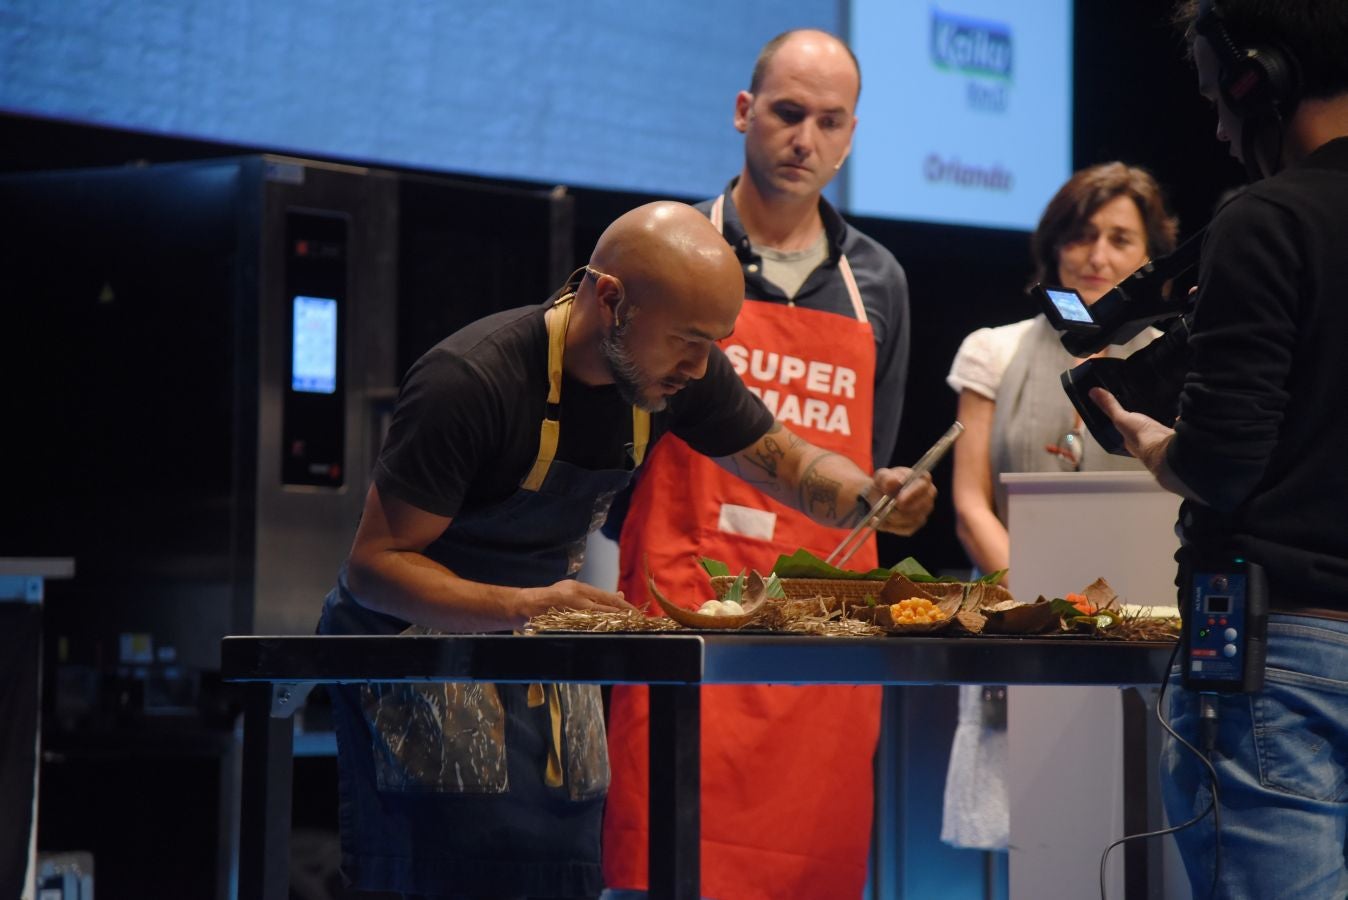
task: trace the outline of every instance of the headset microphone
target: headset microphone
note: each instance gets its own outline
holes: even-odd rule
[[[839,171],[850,154],[851,145],[850,142],[838,161],[833,168],[835,172]]]

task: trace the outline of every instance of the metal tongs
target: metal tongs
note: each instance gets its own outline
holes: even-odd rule
[[[914,465],[897,490],[881,498],[870,511],[852,530],[824,561],[828,564],[840,568],[845,565],[879,527],[893,507],[897,497],[909,483],[921,477],[937,465],[963,431],[965,427],[956,420],[952,425],[922,456]]]

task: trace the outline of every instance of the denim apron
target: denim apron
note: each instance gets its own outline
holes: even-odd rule
[[[440,684],[341,685],[332,689],[334,725],[337,734],[343,871],[356,888],[445,896],[587,897],[602,890],[599,856],[601,816],[609,775],[600,693],[594,685],[454,683]],[[465,579],[515,587],[545,586],[575,575],[581,566],[586,536],[602,522],[613,495],[626,485],[644,453],[649,431],[648,414],[634,408],[630,469],[587,470],[554,459],[560,427],[561,358],[572,296],[568,294],[548,312],[550,389],[538,460],[515,493],[498,504],[462,512],[424,553]],[[363,607],[350,591],[344,571],[326,601],[318,629],[321,634],[405,634],[431,632]]]

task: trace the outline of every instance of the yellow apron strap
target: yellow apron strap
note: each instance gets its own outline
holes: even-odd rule
[[[541,706],[546,701],[549,707],[550,731],[550,739],[545,771],[545,784],[550,787],[559,787],[564,783],[561,758],[562,724],[562,713],[558,684],[531,683],[528,687],[527,701],[530,708]]]
[[[560,787],[563,783],[563,776],[561,756],[562,726],[562,712],[558,685],[554,683],[548,685],[548,697],[551,726],[551,739],[545,771],[545,784],[550,787]]]
[[[647,411],[633,405],[633,444],[632,455],[634,466],[641,466],[649,442],[650,428],[650,417]]]
[[[529,473],[521,484],[522,489],[532,491],[539,490],[556,455],[560,433],[560,405],[565,341],[574,293],[559,299],[545,315],[549,340],[548,357],[549,390],[545,415],[540,431],[540,441],[538,455]],[[635,465],[639,466],[642,462],[649,443],[650,427],[649,413],[633,405],[633,435],[632,454]]]
[[[560,428],[559,421],[564,348],[574,293],[560,299],[545,315],[548,334],[548,366],[549,390],[545,415],[541,428],[539,449],[537,459],[521,486],[523,490],[537,491],[541,486],[556,454],[559,440]]]

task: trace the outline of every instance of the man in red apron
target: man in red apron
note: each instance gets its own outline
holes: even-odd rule
[[[746,299],[732,336],[720,343],[736,371],[779,420],[811,442],[845,455],[863,469],[888,462],[896,438],[906,372],[909,323],[906,280],[892,254],[847,225],[820,195],[850,150],[860,78],[854,57],[842,42],[819,31],[795,31],[769,41],[757,60],[750,88],[736,96],[735,126],[746,135],[746,167],[721,196],[700,207],[736,251],[746,280]],[[702,689],[702,894],[717,899],[859,897],[866,879],[873,799],[872,759],[879,728],[879,687],[746,687]],[[665,593],[686,603],[711,596],[699,555],[766,573],[778,556],[803,548],[825,557],[847,532],[818,524],[754,490],[673,439],[656,448],[633,494],[620,538],[620,587],[638,607],[647,599],[642,575],[647,558]],[[615,894],[647,887],[647,713],[645,688],[619,688],[613,694],[610,728],[612,782],[604,829],[604,873]],[[904,534],[924,523],[926,510],[915,501],[905,506]],[[851,559],[852,568],[869,569],[878,562],[873,541]]]
[[[405,377],[348,562],[319,619],[321,634],[395,634],[427,629],[457,632],[508,631],[549,608],[625,609],[622,597],[575,581],[588,533],[602,521],[610,500],[664,434],[763,479],[767,486],[824,521],[842,522],[855,515],[855,497],[897,490],[902,472],[870,469],[795,437],[745,388],[716,342],[732,333],[742,301],[743,284],[736,259],[706,219],[684,204],[656,202],[627,213],[606,230],[582,274],[550,303],[503,312],[471,324],[427,352]],[[342,871],[357,889],[390,891],[417,898],[589,898],[600,891],[600,819],[609,774],[601,706],[595,685],[345,684],[331,690],[338,748]]]

